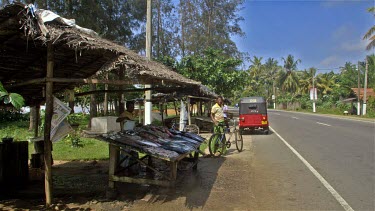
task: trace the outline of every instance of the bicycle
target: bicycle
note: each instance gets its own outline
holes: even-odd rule
[[[226,148],[230,148],[232,143],[231,140],[234,133],[234,140],[237,149],[240,153],[243,149],[243,138],[241,132],[237,127],[237,122],[238,121],[234,120],[234,128],[232,132],[230,130],[228,141],[226,141],[226,138],[224,129],[225,123],[223,122],[216,126],[214,126],[214,132],[210,138],[208,144],[210,155],[213,156],[217,153],[219,153],[219,155],[225,154],[226,150]]]

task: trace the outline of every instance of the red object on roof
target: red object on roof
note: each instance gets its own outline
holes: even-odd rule
[[[367,88],[366,93],[366,102],[370,96],[375,97],[375,93],[373,88]],[[360,88],[360,99],[363,100],[364,88]],[[358,96],[358,88],[351,88],[356,95]]]

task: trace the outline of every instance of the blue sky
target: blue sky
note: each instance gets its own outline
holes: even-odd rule
[[[262,0],[245,0],[244,7],[240,14],[245,20],[241,22],[242,29],[246,33],[246,37],[233,37],[240,51],[249,53],[251,57],[255,56],[262,57],[264,62],[269,56],[276,59],[282,64],[281,58],[291,54],[303,61],[298,65],[298,69],[303,69],[311,67],[319,68],[318,72],[326,72],[330,70],[324,70],[342,66],[347,62],[357,63],[358,60],[363,60],[366,54],[374,53],[364,50],[367,42],[362,40],[363,35],[374,23],[374,18],[366,9],[374,5],[374,0],[357,0],[303,1],[293,0],[295,1],[277,0],[270,1]]]

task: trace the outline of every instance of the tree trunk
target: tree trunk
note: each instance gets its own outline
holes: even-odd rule
[[[184,2],[184,0],[180,0],[180,4],[182,8],[181,15],[180,24],[181,22],[181,50],[182,58],[186,57],[185,56],[185,29],[184,25],[185,17],[186,16],[185,13],[184,8],[185,10],[184,6],[185,6],[183,2]]]
[[[156,54],[157,58],[160,58],[160,45],[161,45],[160,41],[161,27],[162,27],[161,24],[161,1],[159,0],[156,1],[157,9],[157,33],[156,37],[157,41],[156,52],[157,50]]]

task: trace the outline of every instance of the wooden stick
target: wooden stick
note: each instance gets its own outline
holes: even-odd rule
[[[35,138],[38,137],[39,128],[40,114],[40,105],[35,105],[35,111],[36,117],[34,132],[34,136]]]
[[[48,206],[52,204],[52,174],[51,170],[52,160],[51,145],[52,147],[50,134],[51,130],[51,122],[53,114],[53,82],[51,81],[46,83],[46,109],[45,118],[44,141],[44,150],[45,172],[45,189],[46,205]],[[51,41],[49,41],[47,45],[47,78],[53,78],[54,56],[54,49]]]
[[[109,144],[109,178],[110,178],[115,175],[116,170],[116,166],[118,162],[119,158],[119,147],[111,144]],[[111,180],[109,180],[109,188],[114,189],[115,187],[115,182]]]

